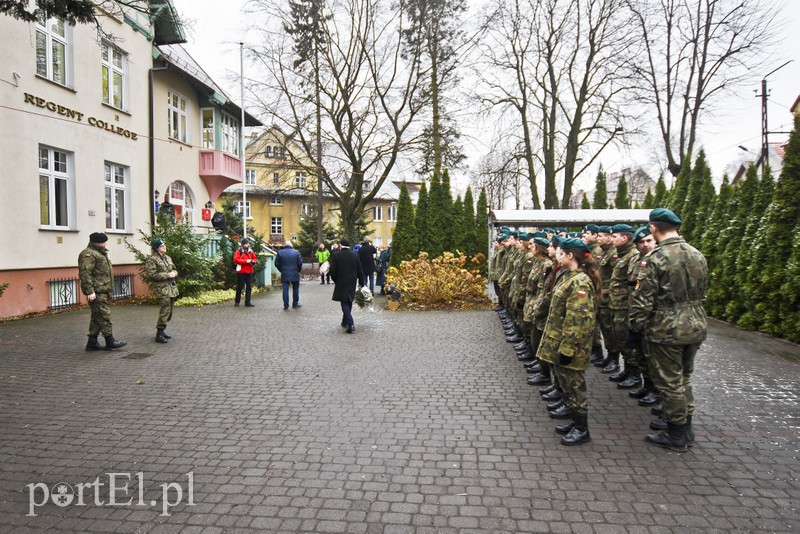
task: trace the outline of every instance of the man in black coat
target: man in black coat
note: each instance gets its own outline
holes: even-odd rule
[[[360,278],[362,285],[367,285],[369,282],[370,291],[374,292],[374,274],[376,270],[375,255],[377,252],[376,248],[371,244],[369,240],[365,239],[358,251],[358,255],[360,260],[363,273],[362,278]]]
[[[353,333],[355,329],[354,322],[351,311],[357,285],[363,278],[363,271],[361,262],[358,255],[350,250],[350,245],[347,239],[340,240],[341,248],[339,252],[330,256],[330,276],[335,285],[332,300],[340,302],[343,314],[341,326],[346,328],[346,333]]]

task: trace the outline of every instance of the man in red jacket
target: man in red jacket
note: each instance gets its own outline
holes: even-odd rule
[[[241,298],[242,289],[246,287],[245,294],[245,307],[251,307],[255,306],[251,302],[252,285],[254,266],[257,262],[257,256],[250,247],[250,240],[244,237],[240,242],[240,246],[234,254],[233,260],[236,266],[237,278],[237,285],[235,301],[235,306],[239,306]]]

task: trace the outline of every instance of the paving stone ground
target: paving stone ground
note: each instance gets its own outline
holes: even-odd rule
[[[356,334],[343,334],[338,304],[329,300],[333,288],[310,281],[301,284],[302,309],[283,312],[279,291],[254,297],[255,308],[234,307],[229,303],[201,308],[176,308],[169,345],[154,344],[155,307],[114,306],[115,334],[129,345],[112,353],[84,352],[87,309],[0,324],[0,532],[316,532],[351,533],[560,532],[593,533],[800,532],[800,347],[715,322],[698,356],[695,377],[697,444],[685,455],[645,445],[650,415],[596,370],[589,371],[591,443],[575,448],[562,447],[534,387],[526,385],[525,376],[492,311],[414,313],[356,310]],[[177,486],[183,491],[181,502],[164,513],[162,484],[171,502],[177,502]],[[77,505],[78,486],[98,479],[103,487],[84,486],[84,506]],[[116,482],[115,506],[109,506],[109,472]],[[194,504],[188,504],[189,474]],[[70,505],[53,504],[72,495]]]

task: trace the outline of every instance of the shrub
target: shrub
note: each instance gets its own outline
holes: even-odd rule
[[[400,267],[390,267],[387,276],[387,284],[393,284],[401,293],[401,308],[428,309],[477,309],[487,307],[490,302],[485,293],[487,281],[478,271],[481,264],[485,264],[485,258],[481,253],[470,259],[461,253],[455,254],[448,252],[430,261],[426,252],[422,252],[417,259],[402,262]]]

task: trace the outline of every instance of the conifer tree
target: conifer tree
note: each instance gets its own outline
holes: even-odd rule
[[[685,220],[683,212],[692,178],[692,167],[691,162],[687,156],[681,166],[681,169],[677,177],[673,186],[669,192],[668,207],[680,217]]]
[[[437,218],[442,230],[442,251],[452,251],[455,247],[456,243],[453,239],[457,232],[454,227],[462,213],[456,213],[454,209],[454,201],[452,195],[449,173],[449,169],[444,169],[441,180],[440,201],[440,206]],[[463,213],[463,204],[461,210]]]
[[[430,240],[429,195],[426,183],[424,180],[419,191],[417,204],[415,212],[415,225],[417,233],[417,242],[418,248],[415,257],[422,251],[429,251]]]
[[[787,300],[785,304],[786,311],[782,317],[781,329],[784,338],[796,343],[800,342],[800,240],[795,240],[793,245],[792,252],[786,264],[786,268],[783,287],[783,292],[786,296]],[[800,221],[794,229],[791,235],[798,236],[800,231]]]
[[[488,203],[485,188],[481,188],[476,208],[475,217],[476,243],[476,251],[488,256],[489,237],[488,226]]]
[[[608,209],[606,175],[601,165],[596,178],[596,185],[592,205],[594,209]]]
[[[708,263],[709,271],[711,273],[712,265],[718,258],[718,241],[719,235],[726,224],[726,217],[733,194],[733,188],[730,184],[728,174],[724,174],[719,194],[715,199],[708,219],[708,223],[704,226],[701,239],[697,243],[696,247],[705,255]],[[709,284],[714,283],[710,279]]]
[[[652,193],[649,185],[646,194],[641,207],[644,209],[653,209],[657,207],[655,203],[655,197]]]
[[[591,204],[585,192],[582,197],[581,204],[581,209],[591,209]]]
[[[442,186],[439,176],[434,174],[430,181],[430,186],[428,198],[428,239],[425,245],[430,258],[432,259],[441,255],[444,249],[444,234],[445,230],[442,226],[444,219],[441,212],[444,203],[443,199]]]
[[[465,234],[464,229],[464,206],[460,195],[458,195],[452,205],[451,212],[451,219],[452,223],[447,240],[450,244],[450,246],[447,250],[454,252],[459,249],[462,253],[466,251],[461,246]]]
[[[772,335],[784,336],[782,315],[795,312],[788,307],[796,301],[796,295],[788,295],[783,292],[791,285],[786,285],[784,268],[797,237],[792,233],[800,221],[800,115],[794,118],[794,127],[786,147],[783,169],[776,184],[771,204],[765,213],[764,228],[765,233],[762,242],[766,244],[763,255],[760,259],[760,275],[758,279],[760,297],[755,311],[762,313],[763,322],[758,329]]]
[[[668,197],[668,190],[664,178],[663,173],[661,173],[657,182],[655,189],[653,204],[652,210],[659,207],[665,207],[667,203]]]
[[[711,179],[711,171],[706,161],[704,150],[701,149],[695,161],[695,165],[691,170],[690,178],[685,201],[681,209],[680,216],[684,222],[681,228],[681,234],[690,244],[694,238],[694,230],[698,222],[702,217],[702,211],[701,207],[703,194],[707,195],[710,187],[712,198],[714,193],[713,186]]]
[[[478,252],[476,240],[475,221],[475,209],[474,200],[471,187],[468,187],[465,193],[463,204],[464,211],[463,226],[463,238],[460,247],[466,255],[473,256]]]
[[[630,208],[631,204],[631,200],[628,191],[628,183],[626,178],[623,173],[619,181],[614,204],[615,208],[620,209],[626,209]]]
[[[415,224],[415,217],[414,210],[406,182],[404,180],[401,184],[398,205],[397,222],[395,227],[391,244],[391,249],[390,264],[393,266],[399,266],[401,262],[410,259],[417,258],[419,247],[417,240],[418,235]]]

